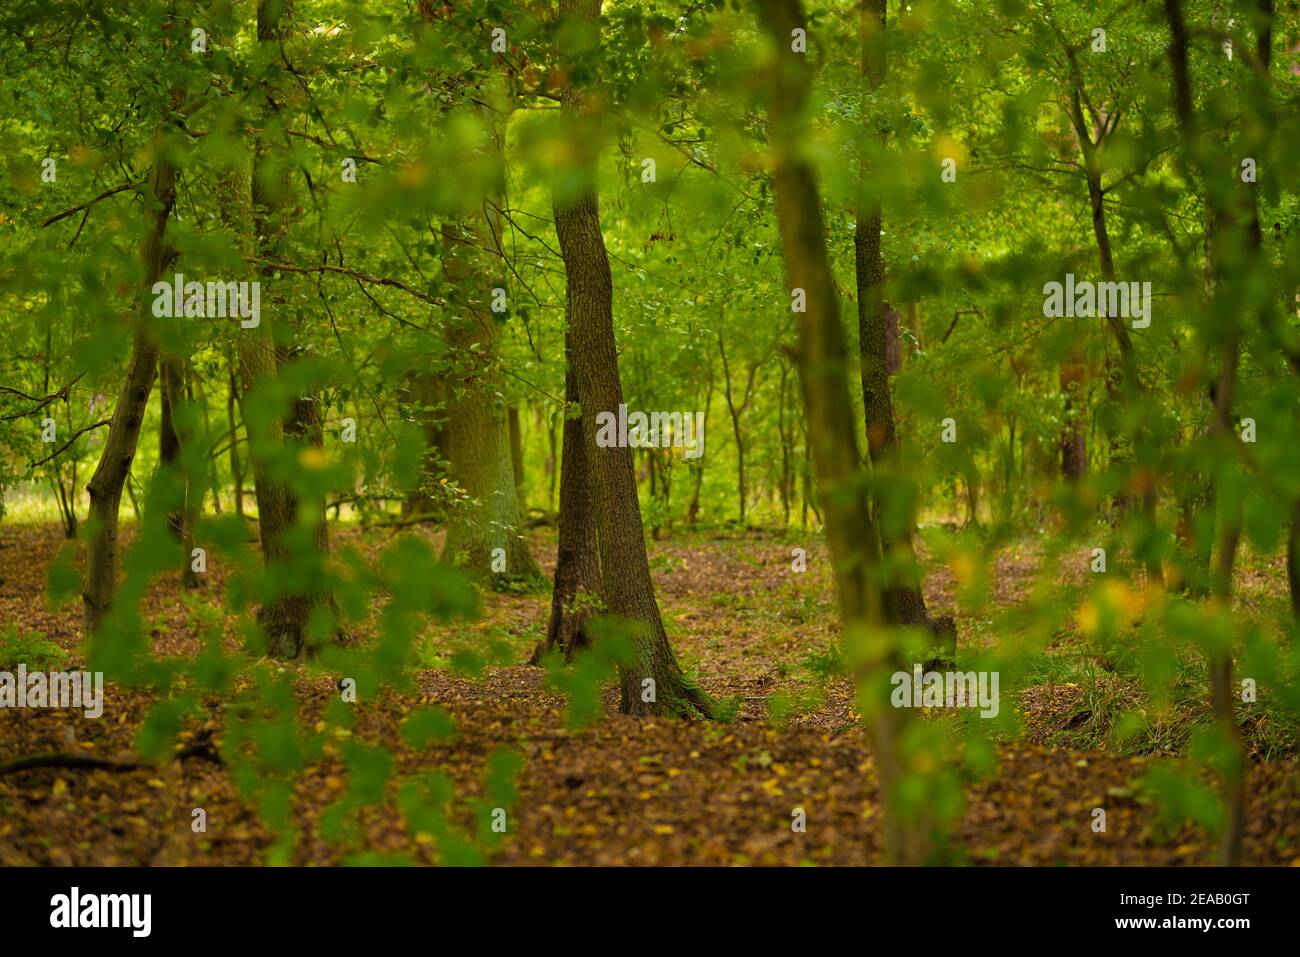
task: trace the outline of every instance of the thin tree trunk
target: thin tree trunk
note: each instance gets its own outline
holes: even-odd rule
[[[179,485],[183,497],[184,478],[180,473],[181,440],[175,420],[175,409],[180,404],[184,378],[183,363],[179,357],[164,353],[160,359],[160,391],[161,408],[159,434],[159,470],[170,476],[169,480]],[[177,538],[181,538],[183,526],[182,509],[176,508],[169,511],[167,518],[168,529]]]
[[[859,206],[854,239],[861,384],[863,394],[866,435],[873,468],[884,474],[896,488],[907,479],[897,473],[898,443],[890,390],[888,360],[889,344],[884,296],[885,265],[881,245],[882,212],[879,203],[874,201]],[[875,495],[874,508],[884,553],[894,567],[886,594],[886,610],[889,620],[896,625],[929,625],[929,618],[920,584],[907,581],[907,571],[916,569],[912,540],[913,515],[907,514],[901,527],[892,527],[888,521],[887,490]],[[885,0],[864,0],[861,6],[862,72],[869,89],[874,91],[883,83],[886,69],[885,37],[886,21]],[[864,161],[860,174],[864,182],[871,172]],[[872,122],[871,117],[863,117],[864,123]]]
[[[700,457],[695,463],[691,497],[687,511],[687,524],[690,529],[694,529],[698,519],[705,465],[704,459]],[[707,381],[705,388],[705,399],[704,420],[707,428],[708,415],[711,408],[711,400],[713,388],[713,367],[710,360]]]
[[[1232,673],[1233,648],[1231,640],[1210,652],[1211,697],[1214,714],[1227,754],[1222,767],[1226,818],[1221,840],[1221,865],[1240,866],[1245,825],[1245,796],[1248,761],[1235,714]],[[1174,81],[1175,110],[1189,165],[1195,165],[1201,139],[1193,104],[1187,56],[1190,39],[1183,16],[1181,0],[1163,0],[1171,37],[1169,53]],[[1237,375],[1241,330],[1234,327],[1221,345],[1219,374],[1211,392],[1215,409],[1211,430],[1217,445],[1227,455],[1233,441],[1231,416]],[[1211,580],[1211,591],[1223,609],[1231,608],[1234,560],[1240,535],[1241,505],[1235,501],[1224,504],[1225,520],[1219,532],[1219,555]],[[1211,275],[1221,271],[1221,258],[1214,249],[1240,240],[1231,210],[1224,208],[1214,192],[1207,189],[1204,200],[1211,219],[1207,247]],[[1258,216],[1251,214],[1245,238],[1257,252],[1261,243]],[[1213,515],[1217,507],[1218,489],[1213,476],[1208,477],[1206,509]],[[1269,48],[1262,49],[1265,72],[1269,61]],[[1215,283],[1213,296],[1222,294],[1222,281]],[[1208,171],[1200,169],[1202,179],[1208,179]]]
[[[235,515],[244,519],[244,476],[243,467],[238,450],[238,442],[236,412],[236,404],[238,392],[236,380],[235,361],[233,356],[228,356],[229,367],[227,401],[227,416],[230,447],[229,451],[231,472],[234,489]]]
[[[508,408],[508,423],[511,451],[512,470],[517,502],[521,513],[526,511],[524,463],[523,458],[524,454],[519,409],[513,405]]]

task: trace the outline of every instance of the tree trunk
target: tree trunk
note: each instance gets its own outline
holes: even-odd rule
[[[621,711],[631,714],[714,714],[713,702],[682,673],[665,634],[650,573],[631,453],[626,447],[601,448],[596,443],[595,416],[602,411],[616,414],[623,401],[612,315],[613,293],[609,262],[600,226],[596,186],[600,121],[586,110],[587,98],[572,83],[563,92],[562,115],[577,159],[573,170],[586,180],[576,194],[555,204],[556,229],[565,265],[574,364],[595,508],[606,610],[629,625],[636,652],[635,661],[620,663]],[[598,43],[600,0],[560,0],[559,15],[584,33],[575,48],[565,49],[572,61],[578,61]]]
[[[165,241],[165,230],[175,198],[176,171],[159,138],[155,143],[152,173],[141,193],[153,217],[142,251],[144,282],[138,303],[139,321],[126,374],[117,401],[100,461],[87,487],[90,499],[89,520],[92,530],[87,546],[87,559],[82,598],[87,635],[96,630],[109,610],[116,584],[118,515],[123,488],[138,446],[139,433],[158,367],[159,349],[151,326],[152,312],[148,292],[173,259],[174,252]]]
[[[1087,473],[1087,445],[1084,427],[1084,403],[1087,373],[1083,358],[1076,352],[1072,352],[1060,367],[1059,380],[1060,390],[1065,397],[1064,420],[1061,437],[1061,473],[1068,483],[1076,483],[1085,478]]]
[[[508,408],[508,425],[511,450],[512,471],[518,506],[521,512],[526,511],[526,506],[524,482],[524,454],[519,410],[517,406],[513,405]]]
[[[722,335],[719,328],[717,335],[723,368],[724,397],[726,402],[732,426],[737,456],[737,487],[740,525],[743,530],[746,522],[747,485],[744,436],[741,427],[741,419],[748,405],[754,378],[755,367],[751,367],[748,383],[743,401],[738,406],[733,398],[730,368]]]
[[[778,218],[790,287],[806,290],[806,312],[797,315],[798,343],[796,357],[800,371],[812,457],[826,513],[826,531],[846,641],[858,682],[884,805],[884,854],[887,864],[920,864],[929,856],[928,830],[920,815],[904,820],[898,787],[907,769],[900,745],[909,718],[907,709],[893,708],[889,702],[890,674],[905,668],[897,632],[887,624],[884,595],[872,579],[883,559],[879,537],[868,501],[861,493],[864,463],[858,451],[837,292],[825,245],[825,230],[813,171],[802,155],[800,115],[809,80],[806,56],[789,51],[792,29],[806,28],[799,0],[772,0],[759,4],[760,16],[776,49],[771,123],[776,137],[774,180]]]
[[[592,601],[601,595],[601,582],[594,510],[589,480],[584,416],[564,419],[558,526],[558,547],[550,616],[545,640],[533,654],[533,663],[537,663],[545,653],[554,650],[563,654],[567,663],[576,652],[592,644],[587,624],[596,609]],[[572,334],[566,331],[566,372],[565,395],[566,407],[578,407],[578,385],[572,358],[573,349]]]
[[[227,417],[229,433],[229,453],[234,495],[235,515],[241,519],[245,518],[244,505],[244,471],[238,449],[238,442],[236,412],[236,404],[238,393],[234,357],[228,357],[229,368],[227,402]]]
[[[541,573],[520,533],[522,522],[516,490],[507,407],[499,395],[504,389],[496,360],[499,322],[479,299],[465,306],[464,315],[448,320],[446,335],[458,360],[472,364],[458,371],[448,385],[448,408],[445,432],[450,477],[470,498],[465,507],[458,510],[449,525],[443,547],[443,561],[461,565],[501,589],[513,580],[535,581]],[[450,223],[442,226],[444,275],[456,287],[479,290],[483,299],[495,284],[484,267],[482,249],[497,249],[494,224],[474,228]]]
[[[398,400],[408,408],[410,416],[418,423],[423,434],[424,446],[419,484],[410,490],[402,504],[402,517],[433,515],[440,503],[429,493],[427,483],[446,470],[447,446],[445,422],[447,392],[445,379],[425,369],[413,369],[404,374]]]
[[[304,574],[303,561],[322,569],[329,553],[324,501],[302,501],[290,486],[273,479],[266,458],[284,453],[284,447],[320,446],[323,437],[318,400],[314,393],[294,397],[282,421],[249,414],[248,402],[243,408],[255,484],[261,546],[269,577],[287,583],[258,610],[258,621],[266,635],[271,657],[290,659],[314,652],[307,633],[308,623],[319,608],[335,618],[332,595],[319,585],[319,574]],[[266,99],[260,131],[254,145],[250,191],[252,230],[259,258],[275,260],[286,235],[291,206],[288,167],[276,164],[272,153],[285,145],[271,142],[278,131],[282,133],[281,92],[273,81],[264,84]],[[272,320],[284,297],[274,291],[262,299],[273,307],[263,311],[258,327],[239,330],[239,347],[245,395],[276,376],[295,359],[294,329],[282,333],[283,344],[272,333]],[[257,0],[257,38],[265,50],[276,48],[290,35],[291,0]],[[307,555],[290,553],[289,534],[299,523],[310,523],[311,550]],[[234,223],[247,208],[233,196],[222,205]],[[259,278],[275,290],[274,267],[260,266]],[[271,60],[279,60],[278,49]]]
[[[184,478],[180,471],[181,440],[175,420],[175,409],[181,402],[181,391],[183,387],[183,364],[180,357],[165,354],[160,357],[160,393],[161,407],[159,437],[159,470],[169,476],[169,480],[179,485],[182,497],[184,493]],[[182,536],[183,523],[182,509],[175,508],[168,511],[167,525],[170,532],[178,539]]]
[[[698,519],[705,465],[702,457],[694,462],[693,473],[692,492],[687,511],[687,524],[690,529],[694,529]],[[711,400],[713,388],[713,367],[710,360],[707,382],[705,388],[705,399],[704,420],[707,429],[708,416],[711,408]]]
[[[897,473],[898,444],[889,380],[889,340],[884,297],[885,264],[881,247],[882,216],[879,202],[869,202],[858,209],[854,240],[861,383],[864,402],[866,436],[873,469],[883,473],[902,496],[907,492],[900,487],[907,479]],[[893,568],[886,594],[886,611],[891,624],[928,626],[929,618],[920,584],[907,580],[917,573],[912,544],[913,516],[909,510],[900,522],[889,522],[888,491],[879,491],[875,497],[874,510],[884,553]],[[886,65],[884,35],[886,27],[885,0],[865,0],[862,6],[862,71],[870,90],[876,90],[884,80]],[[864,183],[870,171],[864,162],[860,175]]]
[[[1296,498],[1292,505],[1289,527],[1288,544],[1288,579],[1291,602],[1294,616],[1300,623],[1300,498]]]
[[[1245,801],[1248,761],[1235,714],[1233,687],[1233,645],[1231,641],[1209,653],[1212,707],[1226,756],[1221,764],[1226,819],[1221,837],[1220,863],[1225,866],[1241,865],[1246,808]],[[1243,197],[1239,182],[1235,202],[1249,219],[1244,230],[1236,222],[1236,213],[1213,191],[1207,190],[1204,197],[1210,225],[1206,243],[1209,272],[1216,276],[1211,299],[1224,295],[1221,251],[1244,240],[1258,257],[1261,244],[1260,226],[1253,197]],[[1188,164],[1196,166],[1202,144],[1199,125],[1194,114],[1187,55],[1190,39],[1183,16],[1181,0],[1165,0],[1164,6],[1171,37],[1169,53],[1174,83],[1175,110]],[[1211,432],[1226,461],[1232,461],[1232,414],[1242,330],[1234,325],[1220,343],[1218,375],[1210,390],[1214,411]],[[1235,555],[1240,537],[1242,516],[1240,501],[1223,502],[1224,521],[1218,535],[1218,560],[1211,579],[1211,590],[1219,607],[1231,609]],[[1212,474],[1208,477],[1205,507],[1212,516],[1218,509],[1218,487]],[[1268,17],[1260,38],[1271,37],[1271,4],[1263,3],[1261,9]],[[1266,80],[1271,51],[1266,41],[1259,52]],[[1199,169],[1203,181],[1209,182],[1210,170]],[[1220,314],[1233,315],[1227,308]]]

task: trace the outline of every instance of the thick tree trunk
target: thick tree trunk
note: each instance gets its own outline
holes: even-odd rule
[[[842,331],[837,292],[825,245],[825,230],[814,176],[799,147],[800,114],[809,79],[806,57],[790,51],[792,29],[806,28],[799,0],[770,0],[759,5],[760,16],[776,48],[772,125],[777,137],[774,177],[777,212],[790,287],[805,289],[807,310],[797,316],[798,342],[796,357],[800,370],[812,457],[826,513],[826,531],[846,639],[857,677],[884,804],[884,849],[886,863],[922,864],[930,851],[924,815],[904,820],[898,786],[907,769],[900,747],[909,711],[890,706],[890,674],[906,668],[896,631],[887,622],[884,596],[872,578],[883,559],[879,537],[867,498],[861,493],[864,460],[859,456],[849,392],[848,359]]]
[[[600,227],[595,183],[598,167],[599,118],[586,113],[584,95],[573,85],[563,93],[563,115],[578,158],[574,170],[589,180],[576,196],[555,205],[556,229],[565,266],[577,388],[582,412],[595,511],[606,610],[629,625],[637,654],[634,663],[620,663],[621,711],[632,714],[714,714],[714,703],[683,674],[668,641],[654,596],[630,448],[601,448],[596,443],[595,416],[603,411],[615,414],[623,401],[612,315],[613,291],[608,257]],[[559,16],[587,32],[570,57],[588,52],[597,40],[601,0],[560,0]]]
[[[303,567],[304,560],[319,571],[329,556],[324,501],[301,502],[290,486],[274,479],[266,457],[283,453],[283,447],[320,446],[322,437],[318,399],[314,394],[294,397],[283,421],[250,414],[247,401],[243,409],[254,476],[261,547],[268,575],[281,583],[281,592],[260,606],[257,619],[268,640],[268,652],[272,657],[290,659],[314,652],[307,633],[308,624],[319,608],[335,619],[332,595],[319,584],[320,576]],[[285,146],[272,140],[282,135],[281,92],[276,83],[267,82],[261,132],[255,141],[250,189],[252,233],[259,258],[276,260],[286,234],[291,206],[288,166],[276,163],[274,154]],[[283,344],[271,333],[277,306],[283,304],[273,266],[261,266],[258,279],[270,287],[258,327],[238,330],[244,396],[275,376],[295,359],[294,330],[283,331]],[[263,48],[277,51],[271,60],[279,61],[278,46],[290,35],[291,0],[257,0],[257,38]],[[310,522],[311,554],[290,554],[289,534],[299,522]],[[233,224],[248,215],[247,207],[235,195],[221,205]],[[242,171],[234,175],[234,182],[242,181]]]
[[[448,384],[448,408],[445,435],[450,477],[468,497],[465,507],[458,509],[448,528],[443,549],[443,561],[461,565],[500,588],[516,580],[535,581],[541,574],[521,534],[522,522],[516,490],[507,407],[500,395],[504,388],[496,361],[499,322],[485,306],[488,290],[496,285],[483,265],[483,249],[497,249],[495,225],[490,223],[474,228],[459,224],[444,224],[442,231],[444,242],[443,267],[447,280],[456,286],[481,290],[482,299],[468,304],[462,315],[448,320],[446,336],[460,362],[467,363]]]
[[[150,324],[152,315],[149,291],[171,262],[174,254],[165,241],[165,230],[175,198],[175,169],[160,142],[155,150],[153,169],[141,193],[153,219],[143,245],[144,282],[138,303],[139,321],[124,382],[121,387],[100,461],[87,487],[90,501],[89,520],[93,530],[87,545],[87,558],[82,598],[87,635],[96,629],[109,611],[116,584],[118,515],[122,492],[138,445],[139,433],[158,367],[158,346]]]

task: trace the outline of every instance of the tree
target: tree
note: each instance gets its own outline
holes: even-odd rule
[[[90,526],[82,596],[87,634],[97,629],[110,610],[117,574],[118,516],[122,493],[134,458],[148,400],[157,372],[159,353],[156,336],[152,329],[149,291],[177,255],[166,239],[167,224],[176,198],[176,167],[167,138],[171,119],[163,118],[163,132],[155,138],[153,146],[153,169],[140,191],[147,211],[147,229],[140,249],[144,278],[137,302],[138,323],[129,360],[99,463],[87,486],[90,498]],[[173,110],[179,105],[180,95],[174,88],[169,99]]]
[[[571,81],[562,94],[565,128],[576,157],[570,171],[577,181],[555,204],[556,231],[565,265],[567,296],[566,315],[573,340],[569,360],[573,363],[579,403],[586,428],[584,434],[595,511],[605,609],[629,626],[636,651],[635,662],[620,664],[621,711],[631,714],[714,714],[714,703],[683,674],[665,634],[650,573],[631,450],[620,446],[601,448],[593,424],[601,410],[615,415],[623,400],[613,322],[613,284],[601,227],[596,186],[600,114],[583,81],[590,76],[589,54],[598,39],[601,0],[561,0],[559,8],[561,39],[573,52],[567,63]]]
[[[890,389],[889,336],[887,326],[888,307],[884,299],[885,265],[881,245],[882,214],[879,199],[867,199],[870,164],[863,160],[854,242],[861,382],[867,443],[874,471],[884,476],[893,490],[877,491],[873,507],[885,557],[895,567],[886,594],[886,612],[892,624],[930,626],[921,584],[906,579],[914,570],[912,530],[915,520],[910,508],[890,509],[887,502],[893,495],[906,502],[911,497],[904,487],[905,477],[897,473],[898,435]],[[884,81],[886,65],[886,12],[884,0],[863,0],[861,7],[862,72],[869,90],[876,91]],[[955,651],[955,628],[949,619],[938,626]],[[897,319],[895,315],[893,340],[897,342]]]
[[[319,568],[329,555],[329,543],[323,495],[307,501],[284,477],[284,470],[267,461],[281,452],[281,443],[298,452],[323,446],[323,423],[318,396],[309,388],[288,397],[288,408],[280,422],[248,409],[249,394],[260,386],[266,389],[300,358],[300,332],[264,318],[253,335],[241,340],[245,401],[244,418],[250,435],[249,452],[253,464],[262,554],[276,591],[259,609],[258,620],[268,639],[268,653],[277,658],[295,658],[313,651],[307,629],[318,609],[334,620],[333,598],[317,577],[300,574],[305,562]],[[257,39],[267,58],[268,74],[262,81],[261,131],[254,140],[251,186],[251,208],[260,279],[273,289],[281,281],[274,264],[281,255],[292,213],[289,165],[280,154],[287,138],[287,98],[281,86],[283,45],[292,33],[292,0],[257,0]],[[305,549],[295,549],[296,529],[303,529]],[[269,296],[272,303],[283,303],[285,298],[274,292]]]
[[[799,0],[759,0],[760,18],[776,50],[772,73],[771,123],[775,149],[773,180],[789,285],[806,293],[806,311],[798,316],[796,358],[799,367],[813,464],[825,511],[825,525],[846,644],[850,645],[885,808],[884,853],[888,864],[922,864],[929,853],[925,827],[905,821],[899,784],[908,771],[901,745],[908,713],[890,706],[888,675],[905,667],[897,630],[889,627],[884,594],[876,578],[883,561],[879,533],[865,493],[866,476],[856,442],[837,292],[825,245],[821,203],[812,169],[800,152],[799,137],[809,74],[804,55],[791,49],[793,31],[807,29]]]

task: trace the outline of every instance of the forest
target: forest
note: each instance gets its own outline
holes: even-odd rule
[[[7,0],[0,9],[0,791],[0,865],[277,865],[1116,865],[1300,865],[1300,1],[1268,0]]]

